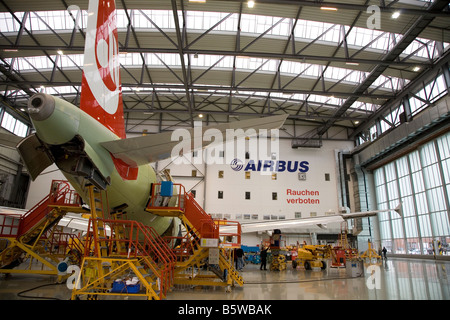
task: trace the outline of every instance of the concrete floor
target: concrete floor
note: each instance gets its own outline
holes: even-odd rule
[[[302,269],[293,270],[289,263],[286,271],[260,271],[258,265],[247,264],[242,272],[245,282],[243,287],[235,287],[228,294],[223,287],[199,287],[177,286],[168,296],[167,300],[450,300],[450,262],[414,259],[389,259],[378,267],[374,267],[374,274],[369,273],[366,264],[363,277],[349,277],[345,269],[329,268],[323,271],[306,271]],[[0,274],[0,300],[22,300],[51,298],[63,300],[69,299],[71,292],[64,283],[55,285],[56,277],[37,275],[21,275],[17,274],[7,278]],[[30,291],[18,294],[30,289]]]

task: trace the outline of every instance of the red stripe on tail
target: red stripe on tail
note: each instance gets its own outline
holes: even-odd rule
[[[120,138],[126,138],[124,122],[121,83],[119,68],[118,35],[117,30],[115,4],[114,0],[89,0],[88,20],[85,49],[83,77],[82,78],[82,90],[80,100],[80,108],[101,123]]]

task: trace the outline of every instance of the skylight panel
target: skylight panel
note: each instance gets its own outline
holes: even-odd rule
[[[181,62],[180,58],[178,54],[167,53],[163,53],[153,54],[147,53],[143,56],[145,56],[145,63],[148,65],[153,65],[162,66],[166,65],[171,66],[181,66]],[[125,56],[131,55],[128,59],[133,59],[134,57],[134,62],[129,65],[133,65],[136,63],[137,57],[138,53],[135,53],[131,54],[129,53],[124,55],[126,59],[128,58]],[[121,56],[121,62],[122,60],[122,54]],[[139,63],[142,64],[142,61]],[[130,60],[126,60],[126,61],[130,61]]]
[[[356,101],[351,105],[350,109],[354,109],[362,111],[366,111],[373,112],[377,110],[380,106],[380,105],[368,103],[360,101]]]
[[[74,22],[72,18],[67,10],[59,10],[55,11],[43,11],[33,12],[30,16],[29,20],[31,25],[31,30],[35,30],[44,31],[52,29],[55,30],[71,30],[74,26]],[[81,11],[81,17],[78,22],[81,26],[86,26],[87,12],[85,11]],[[77,13],[72,12],[73,16]],[[76,16],[73,17],[76,18]]]
[[[61,67],[78,67],[83,68],[84,56],[83,54],[75,54],[73,55],[61,55],[59,59],[60,59],[60,63],[59,61]]]
[[[138,66],[143,64],[143,62],[140,54],[138,53],[125,53],[119,55],[119,60],[120,64],[130,66]]]
[[[380,75],[373,83],[371,86],[373,88],[380,88],[389,89],[392,91],[397,91],[402,90],[404,86],[408,84],[410,80],[406,79],[403,79],[395,77],[387,77],[383,75]]]
[[[433,59],[439,56],[439,52],[436,48],[436,42],[434,41],[420,38],[416,38],[403,52],[403,54],[407,55],[411,55],[411,54],[416,57],[419,57],[427,59]]]
[[[133,24],[135,28],[155,28],[153,23],[157,25],[160,29],[169,29],[175,27],[173,19],[173,13],[168,10],[134,10],[133,13],[134,17]]]
[[[200,54],[193,58],[191,54],[191,66],[206,67],[210,67],[217,63],[218,63],[219,60],[223,59],[223,56],[213,55],[208,55]]]
[[[207,30],[211,28],[221,20],[230,14],[222,12],[209,12],[193,11],[189,11],[185,13],[187,17],[186,21],[186,25],[188,29]],[[215,30],[222,31],[231,31],[236,30],[236,17],[233,18],[230,16],[217,26],[216,26]]]
[[[13,17],[10,13],[2,12],[0,12],[0,29],[3,33],[8,32],[16,32],[20,29],[20,25]],[[23,12],[16,12],[15,14],[20,21],[23,17]]]
[[[280,71],[284,73],[288,73],[299,74],[302,72],[311,65],[309,64],[291,61],[283,61],[283,62],[280,67]]]
[[[19,71],[34,70],[34,68],[38,69],[39,70],[45,69],[49,69],[53,67],[53,62],[49,61],[51,60],[45,56],[35,56],[37,57],[16,58],[16,62],[15,69]]]
[[[77,94],[77,90],[72,86],[58,86],[56,87],[45,87],[44,91],[48,94],[55,95],[55,96],[59,95],[68,94]]]
[[[217,66],[221,68],[232,68],[233,64],[233,59],[235,58],[231,56],[227,56],[219,62]]]
[[[241,15],[241,32],[245,32],[259,35],[267,31],[267,35],[274,35],[288,37],[291,31],[293,20],[289,18],[246,14]],[[347,35],[347,44],[351,46],[364,47],[386,51],[391,49],[402,38],[401,34],[385,32],[379,30],[354,27]],[[338,25],[322,22],[304,20],[298,19],[294,31],[295,39],[307,39],[338,43],[343,39],[342,25]],[[59,10],[55,11],[45,11],[31,12],[26,27],[33,31],[45,31],[50,32],[50,28],[56,30],[73,30],[74,22],[67,10]],[[173,30],[175,26],[172,10],[129,10],[134,28],[139,29],[154,29],[156,24],[159,28]],[[186,11],[186,25],[189,30],[207,30],[229,15],[229,13],[218,12]],[[427,58],[431,51],[432,59],[439,54],[434,48],[434,41],[422,40],[428,43],[429,51],[425,46],[419,50],[420,44],[417,39],[405,50],[404,54],[411,54],[416,57]],[[1,32],[18,32],[20,25],[9,13],[0,13]],[[213,29],[217,32],[226,31],[236,32],[239,16],[238,14],[232,14]],[[125,29],[129,23],[124,10],[119,9],[117,22],[120,29]],[[81,18],[79,22],[82,27],[86,26],[87,12],[81,10]],[[24,12],[14,12],[19,20],[23,19]],[[348,33],[349,27],[344,25],[344,31]],[[183,18],[179,10],[179,19],[183,22]]]

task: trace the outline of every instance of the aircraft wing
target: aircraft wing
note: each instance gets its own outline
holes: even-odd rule
[[[371,211],[362,212],[348,213],[342,214],[342,217],[345,219],[350,219],[357,218],[368,217],[376,215],[378,213],[383,212],[387,212],[392,211],[397,213],[398,215],[403,216],[402,207],[402,203],[398,203],[400,204],[394,209],[375,210]]]
[[[344,221],[341,215],[335,215],[333,216],[324,216],[307,218],[293,219],[287,219],[271,221],[262,222],[246,223],[241,223],[241,232],[244,233],[263,231],[278,229],[292,229],[304,227],[309,227],[316,226],[326,230],[328,223],[339,223]],[[235,226],[220,225],[220,233],[231,233],[235,232]]]
[[[129,165],[133,167],[169,158],[173,149],[180,141],[172,141],[172,136],[173,132],[162,133],[104,142],[100,144],[105,148],[116,158],[120,159]],[[288,116],[288,114],[245,120],[211,126],[201,127],[201,130],[195,128],[185,129],[189,132],[191,139],[191,151],[205,147],[214,142],[214,137],[220,130],[224,143],[226,139],[226,130],[229,129],[235,130],[242,129],[242,136],[235,135],[236,138],[243,138],[248,135],[249,129],[255,129],[257,133],[261,129],[277,129],[281,127]],[[201,146],[194,145],[194,141],[201,142]]]
[[[325,216],[295,219],[289,219],[270,221],[263,222],[245,223],[241,223],[241,232],[244,233],[270,230],[277,229],[286,229],[317,226],[322,229],[327,229],[327,224],[332,223],[340,223],[346,220],[350,219],[374,216],[381,212],[386,212],[393,211],[402,216],[402,205],[401,203],[394,209],[389,209],[350,213]],[[224,225],[220,227],[220,232],[229,233],[235,232],[235,227]]]

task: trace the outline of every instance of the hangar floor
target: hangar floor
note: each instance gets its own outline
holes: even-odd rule
[[[289,263],[286,271],[260,271],[258,265],[247,264],[242,273],[246,283],[242,288],[236,287],[230,293],[226,293],[224,288],[178,286],[168,295],[168,300],[450,300],[450,262],[415,259],[397,259],[393,258],[383,262],[372,276],[368,272],[366,265],[364,277],[349,278],[345,269],[336,269],[332,268],[322,271],[305,271],[299,268],[292,270]],[[53,298],[54,299],[66,300],[70,298],[70,291],[65,284],[53,285],[56,277],[36,275],[13,275],[7,278],[1,274],[0,279],[0,300],[20,300]],[[375,288],[379,283],[379,289]]]

